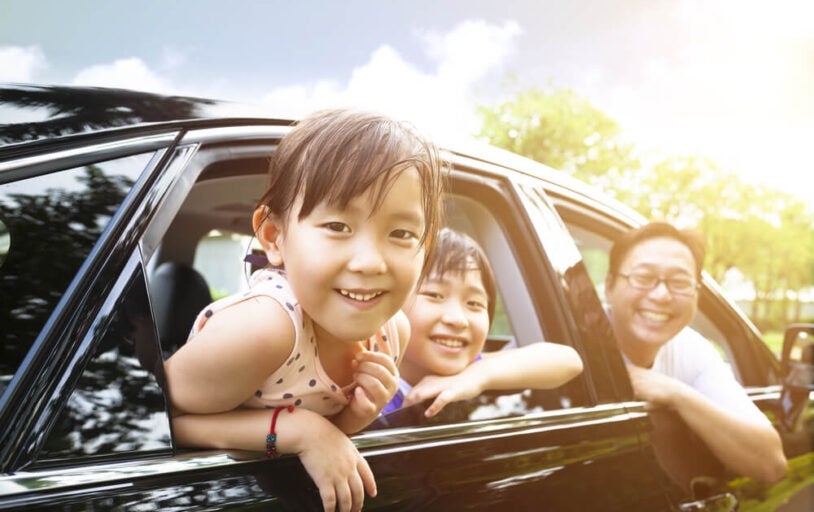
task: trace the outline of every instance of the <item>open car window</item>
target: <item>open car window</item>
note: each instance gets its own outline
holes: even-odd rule
[[[605,304],[605,280],[608,270],[608,258],[614,235],[618,235],[621,231],[614,231],[609,227],[597,222],[591,223],[590,227],[585,223],[579,222],[566,215],[566,224],[580,251],[600,300]],[[712,342],[717,351],[733,371],[737,378],[743,383],[736,364],[733,351],[724,332],[703,309],[702,304],[699,308],[690,326]]]

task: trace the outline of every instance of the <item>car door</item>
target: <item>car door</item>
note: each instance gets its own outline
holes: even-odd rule
[[[640,404],[631,409],[649,415],[651,426],[647,438],[659,459],[673,503],[702,502],[710,497],[732,494],[742,510],[769,506],[783,510],[808,510],[814,501],[814,480],[812,447],[811,400],[808,405],[808,414],[801,415],[801,420],[789,426],[783,421],[786,413],[780,400],[783,382],[778,359],[760,339],[759,333],[740,310],[726,299],[714,281],[705,275],[699,294],[699,309],[692,326],[715,344],[720,354],[757,405],[767,416],[781,435],[789,466],[786,477],[772,486],[735,475],[719,464],[709,450],[671,411],[663,410],[648,411]],[[608,253],[613,240],[627,229],[642,222],[640,218],[610,203],[582,197],[548,185],[549,195],[581,251],[598,294],[602,296]]]

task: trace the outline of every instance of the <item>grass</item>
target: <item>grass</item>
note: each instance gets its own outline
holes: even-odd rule
[[[767,345],[779,358],[782,350],[782,348],[784,333],[781,331],[767,331],[769,332],[764,332],[762,337],[764,341]]]

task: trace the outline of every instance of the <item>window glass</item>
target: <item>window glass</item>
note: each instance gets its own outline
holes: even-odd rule
[[[0,185],[0,326],[0,393],[4,390],[74,276],[152,155],[143,154],[70,169]]]
[[[512,234],[499,216],[504,209],[500,203],[475,199],[470,196],[448,194],[445,200],[446,225],[470,236],[482,247],[494,271],[498,291],[495,314],[484,351],[507,350],[545,340],[539,329],[540,323],[517,253],[525,250],[524,243],[532,240],[512,238]],[[439,414],[431,418],[424,417],[424,412],[432,400],[386,413],[370,426],[368,430],[394,427],[435,425],[519,416],[584,405],[587,401],[583,380],[578,377],[559,387],[545,390],[518,389],[514,390],[489,390],[471,399],[447,404]]]
[[[259,245],[254,238],[243,234],[220,230],[211,230],[196,245],[193,266],[205,279],[209,287],[213,300],[244,290],[247,285],[247,271],[243,261],[250,248],[259,250]]]
[[[124,286],[115,288],[107,310],[101,312],[88,337],[90,346],[95,347],[92,355],[47,441],[39,460],[63,459],[73,456],[102,455],[117,453],[171,448],[169,418],[159,380],[163,382],[163,368],[148,300],[143,273],[137,265],[130,279],[123,278]]]

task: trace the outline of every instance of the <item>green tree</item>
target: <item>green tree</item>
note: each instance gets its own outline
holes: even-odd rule
[[[478,107],[478,113],[482,120],[480,136],[495,145],[559,169],[598,187],[652,219],[662,219],[683,225],[696,227],[705,234],[708,249],[705,269],[717,280],[721,281],[730,269],[736,268],[755,286],[756,297],[751,314],[756,323],[763,326],[778,327],[790,320],[798,320],[800,315],[799,292],[814,284],[814,216],[808,206],[791,195],[745,183],[733,173],[722,170],[712,161],[701,156],[671,156],[644,168],[634,156],[633,146],[622,139],[620,126],[608,116],[571,90],[533,88],[515,93],[509,100],[496,105]]]
[[[608,176],[620,175],[629,169],[637,167],[638,163],[632,156],[632,146],[621,139],[619,125],[585,99],[568,89],[549,89],[531,88],[525,91],[518,92],[514,98],[495,106],[477,108],[483,125],[478,135],[494,145],[535,160],[573,175],[587,182],[599,185],[606,184]]]

